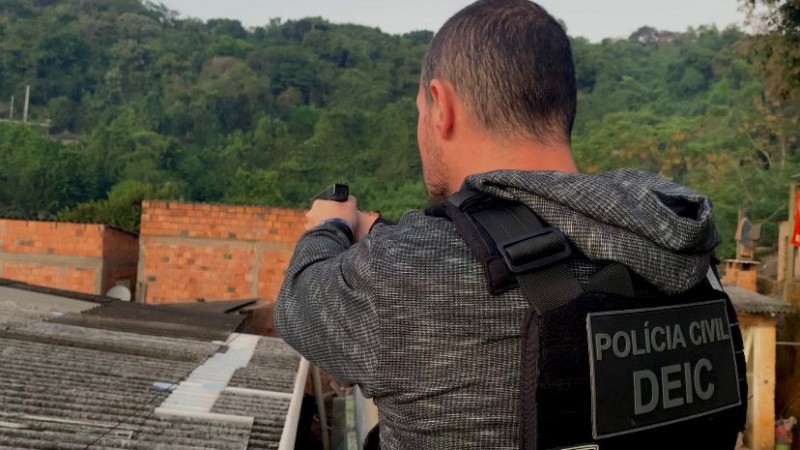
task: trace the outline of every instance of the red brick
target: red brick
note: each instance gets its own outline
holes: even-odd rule
[[[95,258],[98,265],[104,265],[111,277],[118,277],[122,266],[127,265],[127,272],[124,276],[135,286],[136,277],[135,270],[138,251],[138,241],[136,237],[101,225],[4,220],[0,229],[0,239],[4,244],[1,251],[39,259],[37,261],[13,263],[6,262],[3,277],[35,284],[102,295],[104,287],[114,284],[112,281],[97,279],[102,275],[98,269],[78,266],[64,266],[64,259],[49,265],[41,256]],[[112,260],[113,270],[108,266]],[[102,286],[98,292],[98,281]]]
[[[156,202],[151,202],[144,208],[140,254],[144,271],[139,277],[140,282],[147,283],[147,302],[193,301],[198,298],[212,299],[252,298],[254,284],[259,296],[272,300],[277,293],[294,243],[303,231],[305,211],[248,206],[171,203],[168,208]],[[178,236],[181,230],[185,230],[184,236],[190,239],[201,238],[237,243],[235,247],[225,245],[208,247],[208,241],[198,239],[197,244],[173,245],[161,244],[158,239]],[[260,260],[261,270],[254,274],[258,242],[272,242],[285,244],[286,250],[262,253]],[[177,214],[176,210],[190,211],[185,215]],[[163,256],[168,256],[169,263],[160,262]],[[149,281],[149,275],[156,275],[156,282]]]

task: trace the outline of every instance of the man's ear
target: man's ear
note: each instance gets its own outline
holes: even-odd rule
[[[433,79],[429,87],[432,98],[431,118],[435,129],[440,138],[447,140],[451,138],[455,121],[455,92],[451,83],[437,79]]]

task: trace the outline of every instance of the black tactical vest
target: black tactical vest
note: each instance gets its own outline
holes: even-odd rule
[[[474,191],[462,190],[427,213],[452,220],[478,260],[483,264],[490,289],[496,294],[519,287],[531,305],[523,322],[520,384],[521,450],[713,449],[732,450],[746,419],[747,384],[742,338],[733,307],[713,274],[686,293],[667,296],[619,263],[609,263],[583,283],[578,282],[566,265],[584,256],[578,254],[564,234],[545,223],[524,205],[494,199]]]

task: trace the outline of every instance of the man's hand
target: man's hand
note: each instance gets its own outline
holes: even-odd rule
[[[355,236],[359,226],[360,213],[357,209],[357,199],[351,195],[346,202],[341,202],[325,200],[317,200],[313,202],[311,209],[306,215],[306,230],[319,226],[323,221],[331,219],[340,219],[346,221],[351,227]]]
[[[357,210],[357,201],[355,197],[350,196],[347,202],[341,202],[322,200],[317,200],[313,202],[311,209],[306,215],[306,230],[316,227],[326,220],[333,219],[340,219],[345,221],[352,226],[354,242],[358,242],[362,238],[368,234],[371,228],[379,217],[379,214],[362,212]]]

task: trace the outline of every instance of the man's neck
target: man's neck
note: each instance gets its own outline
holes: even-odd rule
[[[573,158],[569,144],[548,144],[533,143],[528,141],[514,143],[497,146],[496,144],[473,145],[465,151],[463,156],[453,168],[453,177],[450,184],[450,189],[454,192],[460,189],[463,180],[470,175],[499,170],[546,171],[553,171],[573,173],[578,171]]]

